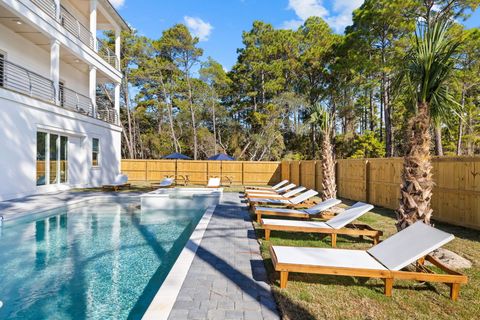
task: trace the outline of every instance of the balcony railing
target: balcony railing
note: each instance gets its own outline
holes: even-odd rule
[[[89,116],[93,116],[93,105],[91,99],[88,97],[78,93],[70,89],[60,85],[60,95],[59,99],[60,103],[60,106],[66,109],[78,112]]]
[[[53,0],[29,0],[33,3],[38,7],[44,12],[51,17],[51,18],[56,19],[56,13],[57,13],[55,1]]]
[[[103,59],[118,70],[119,68],[119,61],[116,55],[115,54],[102,39],[97,39],[98,53]]]
[[[114,52],[101,40],[94,37],[88,28],[81,23],[78,19],[63,6],[60,6],[60,19],[58,22],[71,34],[94,51],[96,43],[98,48],[97,52],[102,58],[118,70],[119,68],[119,61]],[[55,20],[57,15],[55,1],[53,0],[29,0],[35,5]]]
[[[55,88],[52,81],[44,77],[15,64],[0,58],[0,87],[1,87],[27,95],[47,102],[54,103],[56,95],[55,92]]]
[[[97,101],[97,118],[109,123],[115,124],[119,124],[119,119],[118,115],[116,111],[111,105],[111,104],[106,102],[106,101],[99,99]]]
[[[61,6],[60,15],[60,24],[68,31],[82,42],[93,50],[95,49],[94,40],[92,33],[69,12],[65,7]]]
[[[95,117],[106,122],[113,124],[118,124],[118,116],[115,110],[108,106],[100,106],[95,116],[93,104],[90,98],[63,86],[60,87],[57,105],[55,88],[53,81],[36,73],[26,69],[18,65],[8,61],[0,57],[0,88],[11,90],[58,106],[68,110],[77,112],[91,117]]]

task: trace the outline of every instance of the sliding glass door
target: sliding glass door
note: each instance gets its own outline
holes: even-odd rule
[[[37,186],[52,184],[66,183],[68,180],[68,137],[46,132],[37,132],[37,137],[36,180]]]

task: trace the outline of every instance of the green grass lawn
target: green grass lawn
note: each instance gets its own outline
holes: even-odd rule
[[[425,319],[480,319],[480,231],[439,223],[435,223],[435,227],[453,234],[457,237],[444,247],[472,261],[473,268],[461,271],[469,277],[469,283],[461,288],[459,301],[454,302],[449,299],[449,287],[444,284],[430,284],[407,281],[398,281],[394,283],[393,297],[389,298],[383,295],[383,281],[374,279],[290,273],[287,289],[280,289],[278,275],[273,269],[269,252],[269,245],[307,246],[314,247],[330,247],[330,239],[313,234],[272,231],[270,241],[263,241],[263,231],[254,223],[260,243],[262,253],[273,287],[278,304],[284,319]],[[392,210],[376,208],[359,220],[383,231],[385,238],[396,232],[394,214]],[[353,237],[339,236],[337,242],[338,248],[368,249],[372,244],[368,239],[362,240]]]

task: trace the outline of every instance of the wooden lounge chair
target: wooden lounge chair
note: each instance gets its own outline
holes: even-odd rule
[[[458,272],[452,270],[428,254],[454,239],[452,235],[429,226],[419,221],[366,251],[360,250],[351,250],[327,248],[316,248],[273,246],[270,249],[274,269],[280,273],[280,288],[286,288],[289,272],[309,273],[318,274],[362,277],[383,279],[385,285],[384,292],[386,296],[392,296],[393,283],[396,279],[431,282],[441,282],[450,285],[450,296],[452,300],[457,300],[461,284],[467,283],[467,277]],[[424,265],[425,259],[446,273],[436,274]],[[415,262],[415,271],[408,271],[403,269]]]
[[[166,177],[159,183],[153,183],[152,182],[151,187],[156,189],[163,188],[167,188],[174,187],[175,181],[175,179],[171,177]]]
[[[128,176],[123,174],[120,174],[116,176],[114,182],[111,184],[102,185],[102,189],[106,190],[110,190],[117,191],[120,189],[125,188],[130,188],[132,184],[128,183]]]
[[[288,180],[284,180],[271,187],[270,186],[268,187],[250,186],[244,186],[244,190],[250,189],[263,190],[277,190],[281,187],[287,184],[288,184],[289,181]]]
[[[296,187],[296,185],[292,183],[275,190],[265,190],[249,189],[245,190],[245,193],[246,195],[251,194],[281,194],[287,192],[292,189]]]
[[[373,205],[357,202],[356,204],[332,218],[324,222],[318,221],[305,221],[293,220],[271,219],[262,219],[261,223],[265,233],[265,239],[269,240],[271,230],[279,231],[302,232],[328,234],[331,238],[331,243],[332,247],[336,247],[337,235],[355,235],[363,237],[364,236],[372,238],[374,245],[378,244],[380,236],[383,235],[382,231],[376,230],[365,224],[351,223],[369,211],[375,207]]]
[[[250,193],[246,195],[247,200],[248,199],[254,198],[273,199],[289,199],[303,191],[307,189],[306,188],[302,186],[301,186],[294,189],[283,194],[274,194]]]
[[[252,207],[259,204],[270,205],[277,205],[286,207],[291,208],[296,208],[305,205],[308,200],[318,194],[318,192],[312,189],[307,191],[290,199],[283,199],[249,198],[249,202]]]
[[[221,184],[221,178],[216,177],[213,177],[209,178],[206,188],[220,188]]]
[[[257,217],[257,222],[261,224],[262,215],[296,218],[309,219],[313,217],[318,216],[323,212],[341,203],[341,201],[337,199],[327,199],[307,209],[298,210],[296,209],[273,207],[263,207],[257,206],[253,208],[254,213]]]

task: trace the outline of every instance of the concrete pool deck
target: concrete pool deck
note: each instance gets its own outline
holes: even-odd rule
[[[184,319],[279,319],[277,308],[271,289],[267,281],[267,275],[249,213],[245,205],[241,201],[239,193],[224,193],[221,201],[217,206],[210,221],[169,317],[170,320]]]

